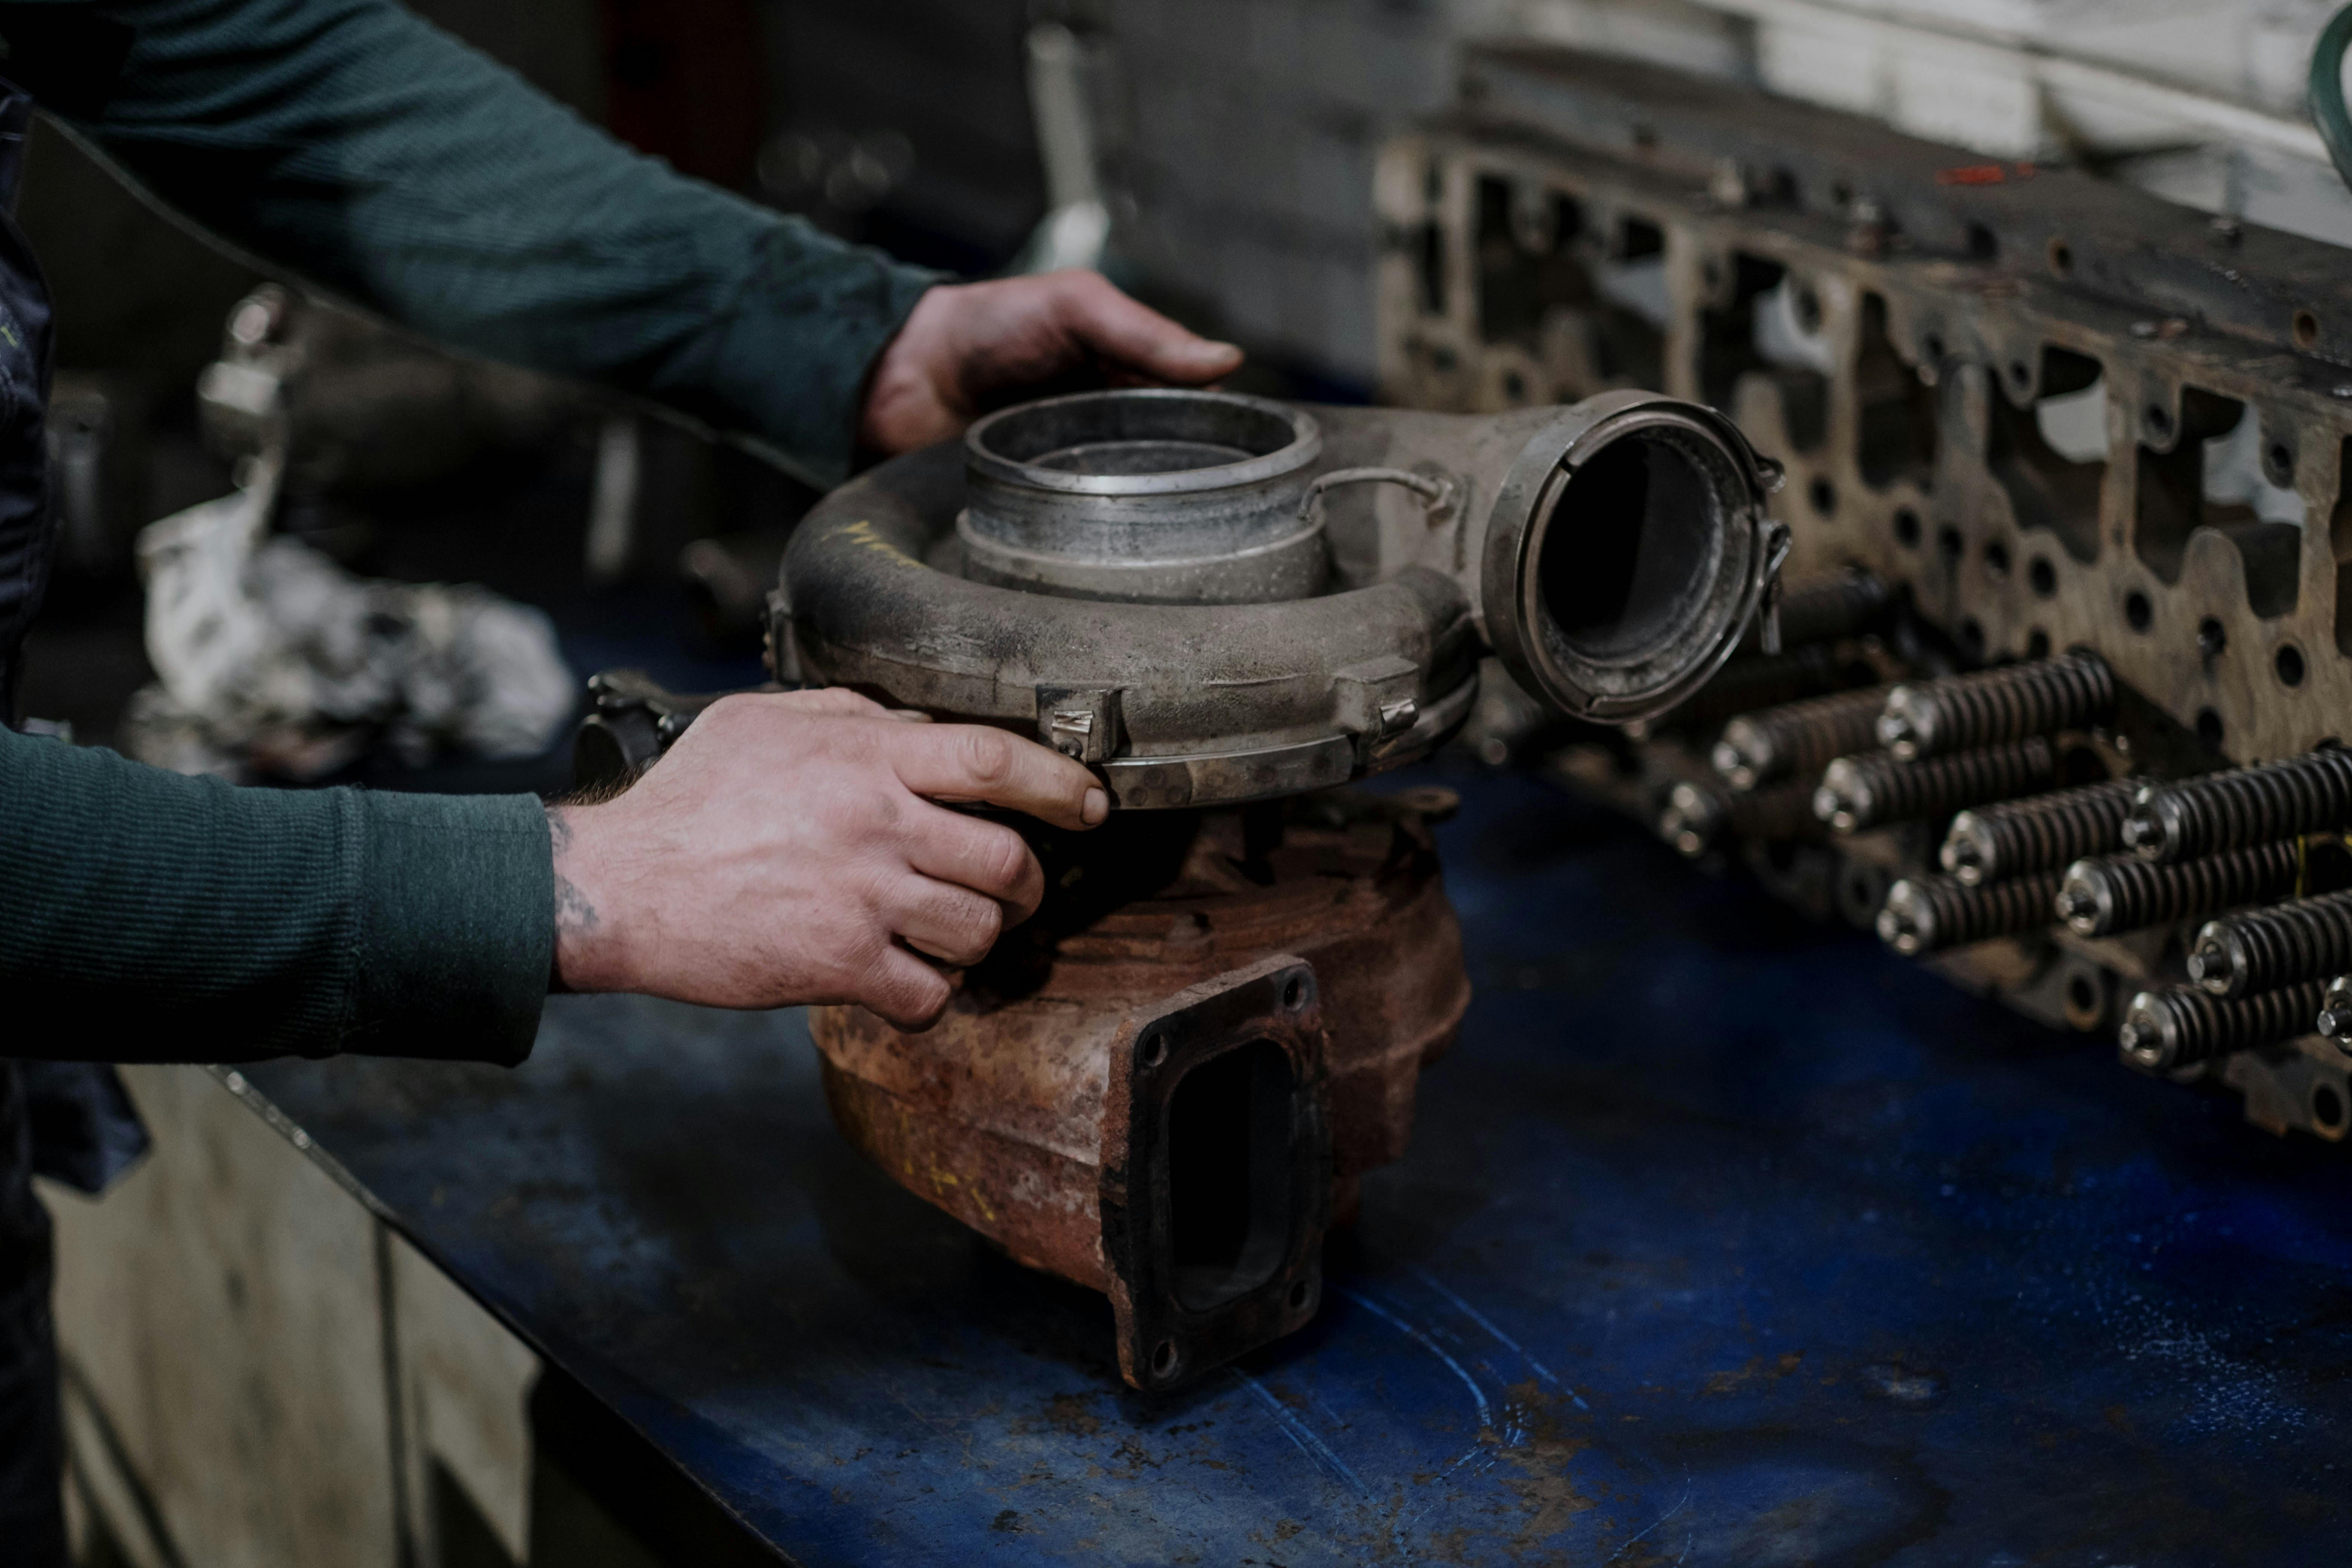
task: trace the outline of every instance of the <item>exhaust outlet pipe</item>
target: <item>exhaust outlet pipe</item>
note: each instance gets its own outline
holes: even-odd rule
[[[1521,683],[1570,717],[1618,724],[1663,713],[1688,698],[1728,658],[1768,599],[1790,545],[1788,530],[1766,519],[1763,508],[1780,476],[1728,423],[1696,405],[1612,393],[1568,408],[1531,438],[1505,478],[1486,526],[1480,584],[1487,637],[1505,666]],[[1764,652],[1778,653],[1777,628],[1767,619]]]

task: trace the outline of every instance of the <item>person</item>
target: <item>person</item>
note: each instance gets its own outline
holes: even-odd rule
[[[939,965],[973,962],[1041,896],[1039,866],[1013,829],[934,802],[984,801],[1074,829],[1103,819],[1105,794],[1084,767],[995,729],[902,722],[850,692],[731,696],[712,706],[636,786],[607,803],[546,807],[536,798],[255,790],[170,774],[0,726],[0,984],[9,996],[0,1058],[209,1062],[355,1052],[520,1063],[550,989],[635,991],[729,1008],[856,1002],[908,1028],[936,1018],[949,993]],[[52,0],[0,5],[0,191],[12,202],[35,106],[168,206],[246,250],[445,344],[621,389],[757,440],[813,483],[837,483],[858,451],[887,455],[951,437],[991,401],[1076,374],[1201,384],[1234,370],[1239,351],[1198,338],[1086,273],[959,285],[850,246],[630,152],[389,0]],[[63,1561],[49,1229],[26,1174],[34,1160],[24,1072],[0,1059],[0,1541],[12,1565]],[[0,715],[12,721],[24,632],[39,605],[52,542],[41,437],[52,322],[37,264],[14,222],[0,222]]]

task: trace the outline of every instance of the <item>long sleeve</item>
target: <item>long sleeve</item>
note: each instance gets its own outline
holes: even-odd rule
[[[15,1007],[0,1056],[127,1061],[218,1061],[350,1052],[517,1063],[529,1054],[548,984],[553,944],[551,850],[543,810],[532,796],[446,797],[336,789],[307,793],[237,787],[143,767],[105,752],[0,731],[0,989],[39,1003]]]
[[[717,426],[758,436],[816,485],[835,484],[846,473],[868,367],[936,274],[899,266],[630,152],[497,65],[388,0],[141,0],[96,7],[132,30],[121,70],[103,107],[73,123],[161,199],[225,237],[448,345],[660,399]]]

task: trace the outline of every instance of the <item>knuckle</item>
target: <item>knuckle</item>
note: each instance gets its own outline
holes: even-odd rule
[[[856,788],[845,791],[829,802],[825,816],[837,835],[853,845],[866,845],[890,836],[899,817],[898,806],[885,789]]]
[[[920,1030],[935,1021],[947,1005],[950,992],[944,975],[912,959],[894,966],[882,984],[883,993],[876,1008],[901,1026]]]
[[[997,731],[974,726],[963,729],[957,738],[957,761],[975,784],[996,785],[1008,782],[1014,771],[1015,759],[1012,738]]]
[[[1006,828],[993,828],[987,837],[980,863],[986,888],[996,890],[1008,891],[1022,885],[1027,879],[1034,859],[1027,845],[1017,833]]]
[[[975,963],[985,956],[1002,934],[1003,927],[1003,909],[992,900],[979,900],[969,913],[966,924],[963,962]]]

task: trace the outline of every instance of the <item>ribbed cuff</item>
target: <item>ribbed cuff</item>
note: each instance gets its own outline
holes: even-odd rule
[[[536,796],[448,796],[373,792],[364,794],[357,962],[341,1047],[348,1053],[518,1064],[530,1054],[548,985],[553,954],[551,846],[544,809]]]

